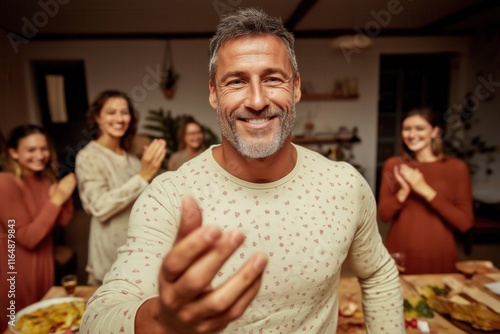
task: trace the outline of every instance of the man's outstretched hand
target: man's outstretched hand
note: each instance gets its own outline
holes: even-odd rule
[[[244,241],[244,235],[237,230],[222,232],[217,227],[208,225],[202,226],[200,209],[193,198],[183,197],[181,220],[177,237],[172,248],[163,261],[159,277],[159,297],[148,300],[140,308],[136,317],[135,333],[187,334],[204,333],[218,333],[230,323],[242,315],[259,290],[264,269],[267,264],[267,258],[264,254],[256,253],[247,260],[238,271],[226,281],[214,289],[211,285],[212,280],[225,262]]]

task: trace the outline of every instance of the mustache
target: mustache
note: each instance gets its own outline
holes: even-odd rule
[[[263,118],[282,117],[286,112],[285,110],[278,108],[275,108],[271,109],[267,109],[263,111],[254,111],[256,112],[245,110],[238,110],[234,112],[230,115],[230,118],[234,120],[237,119],[259,118]]]

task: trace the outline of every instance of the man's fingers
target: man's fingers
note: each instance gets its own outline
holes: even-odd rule
[[[182,201],[181,218],[177,236],[175,243],[181,240],[193,231],[201,226],[202,220],[201,210],[196,202],[192,197],[188,196],[183,196]]]
[[[183,311],[201,318],[207,318],[216,317],[226,312],[231,309],[231,317],[240,316],[257,293],[260,286],[260,281],[267,262],[267,257],[262,254],[255,254],[245,263],[241,269],[220,286],[210,293],[205,295],[199,300],[188,305]]]
[[[227,310],[223,313],[219,315],[210,318],[200,323],[197,327],[198,332],[218,332],[225,328],[230,323],[240,317],[245,311],[258,293],[262,282],[262,275],[252,283],[252,284],[236,302]],[[269,310],[265,309],[262,313],[268,314]]]
[[[214,245],[215,241],[221,237],[222,233],[217,227],[211,226],[205,226],[194,231],[189,235],[181,239],[178,237],[176,242],[171,250],[164,259],[162,267],[162,278],[168,282],[173,282],[191,266],[192,266],[195,261]]]
[[[188,253],[189,251],[191,263],[185,262],[186,267],[181,276],[175,280],[173,289],[175,294],[175,303],[184,303],[198,298],[207,288],[217,273],[227,260],[244,241],[244,237],[242,233],[238,231],[231,231],[224,234],[210,247],[202,254],[202,250],[195,254],[189,247],[193,248],[197,246],[188,244],[189,237],[180,242],[178,247],[176,247],[176,251]],[[178,256],[182,256],[179,252]]]

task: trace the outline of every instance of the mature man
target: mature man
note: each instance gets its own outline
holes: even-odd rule
[[[90,301],[82,323],[82,333],[243,333],[335,333],[338,319],[338,285],[342,263],[347,260],[358,277],[363,291],[364,315],[370,333],[404,333],[401,296],[397,271],[378,234],[375,203],[371,190],[361,175],[347,163],[331,161],[316,153],[291,143],[291,133],[295,119],[295,105],[300,99],[300,79],[295,58],[293,36],[285,30],[280,20],[254,9],[243,9],[222,19],[210,46],[211,55],[209,73],[210,104],[216,109],[222,136],[222,145],[215,145],[174,172],[167,172],[156,178],[137,201],[131,214],[128,241],[101,287]]]

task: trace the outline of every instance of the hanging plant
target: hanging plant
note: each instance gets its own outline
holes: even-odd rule
[[[165,96],[169,99],[173,98],[175,92],[177,80],[178,80],[179,76],[178,74],[174,73],[173,69],[168,69],[164,72],[165,76],[163,86],[163,91]]]
[[[164,57],[163,72],[163,78],[162,89],[164,94],[167,99],[172,99],[174,95],[176,87],[176,84],[180,76],[174,71],[173,64],[173,59],[171,50],[170,41],[167,39]]]

